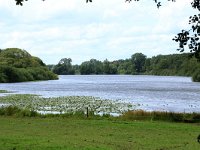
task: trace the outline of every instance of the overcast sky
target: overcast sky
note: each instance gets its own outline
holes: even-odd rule
[[[113,60],[130,58],[133,53],[141,52],[149,57],[161,54],[168,54],[177,53],[178,44],[171,40],[172,38],[183,29],[189,29],[188,20],[189,16],[199,12],[193,10],[190,4],[191,0],[176,0],[176,3],[168,2],[168,0],[163,0],[162,7],[157,9],[156,4],[151,0],[140,0],[140,2],[125,3],[125,0],[92,0],[95,2],[86,4],[85,0],[47,0],[44,2],[40,0],[30,0],[24,3],[24,7],[16,6],[14,0],[0,0],[0,49],[15,47],[27,50],[31,55],[39,57],[47,64],[57,64],[61,58],[71,58],[74,64],[79,64],[84,61],[94,58],[102,61],[106,59],[106,58],[111,61]]]

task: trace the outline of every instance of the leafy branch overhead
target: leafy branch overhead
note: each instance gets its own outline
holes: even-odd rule
[[[184,52],[185,50],[185,46],[188,46],[189,49],[192,54],[199,60],[200,60],[200,27],[200,14],[198,14],[189,17],[189,24],[191,24],[191,29],[187,30],[183,30],[179,33],[175,37],[173,40],[179,43],[179,48],[177,50],[181,52]],[[199,12],[200,10],[200,0],[194,0],[191,4],[193,8],[198,10]]]
[[[14,0],[16,1],[16,5],[20,5],[23,6],[23,2],[25,1],[29,1],[27,0]],[[157,8],[159,8],[161,6],[161,2],[157,0],[152,0],[157,4]],[[91,2],[93,1],[91,0],[86,0],[86,3]],[[129,2],[129,4],[132,0],[125,0],[125,2]],[[174,2],[177,0],[167,0],[170,1]],[[135,1],[140,1],[138,0],[133,0]],[[41,0],[44,1],[46,0]]]
[[[193,16],[190,16],[189,20],[189,24],[191,24],[191,29],[187,30],[183,30],[179,33],[173,39],[174,41],[179,43],[179,47],[177,50],[181,52],[184,52],[185,50],[185,48],[187,45],[190,51],[194,56],[200,60],[200,14],[197,14]],[[193,0],[193,3],[192,1],[191,6],[199,11],[200,11],[200,0]],[[29,1],[27,0],[14,0],[16,1],[16,5],[23,5],[24,1]],[[161,4],[161,0],[153,0],[153,2],[155,2],[157,6],[157,8],[160,8]],[[86,0],[86,3],[90,2],[90,3],[94,1],[90,0]],[[130,3],[132,0],[126,0],[124,1]],[[166,0],[169,1],[174,2],[177,0]],[[134,0],[132,1],[141,1],[139,0]],[[44,0],[43,0],[41,1],[46,1]]]

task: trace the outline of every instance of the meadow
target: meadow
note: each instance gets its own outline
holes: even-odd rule
[[[70,150],[136,150],[140,149],[153,150],[199,150],[200,145],[197,141],[197,137],[200,132],[200,124],[173,123],[157,121],[156,122],[144,121],[129,121],[101,118],[92,119],[80,118],[74,116],[68,117],[48,117],[44,118],[38,117],[16,117],[0,116],[0,149],[3,150]]]
[[[188,114],[183,113],[161,112],[147,112],[140,110],[129,110],[135,107],[127,103],[123,103],[119,101],[112,103],[112,101],[99,99],[92,97],[72,97],[44,98],[33,95],[10,95],[0,98],[0,104],[8,104],[0,108],[0,149],[3,150],[83,150],[136,150],[140,149],[153,150],[197,150],[200,148],[200,144],[197,142],[197,138],[200,133],[200,114],[196,113]],[[86,106],[89,107],[89,115],[85,111]],[[48,113],[45,111],[55,111],[61,113]],[[119,116],[112,116],[112,113],[118,113]],[[103,114],[98,114],[98,112],[103,112]],[[95,107],[97,103],[99,107]]]

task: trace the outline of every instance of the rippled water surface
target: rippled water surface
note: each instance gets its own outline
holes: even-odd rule
[[[141,109],[150,110],[158,110],[182,112],[200,112],[200,83],[195,83],[191,81],[191,78],[185,77],[176,77],[154,76],[142,76],[120,75],[96,75],[84,76],[77,75],[73,76],[60,76],[59,80],[50,81],[34,82],[15,83],[5,84],[0,84],[0,89],[11,91],[18,93],[29,94],[36,94],[41,95],[46,97],[71,96],[92,96],[104,98],[109,99],[120,99],[131,102],[135,104],[138,104],[137,108]]]

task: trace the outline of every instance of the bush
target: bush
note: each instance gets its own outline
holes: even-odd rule
[[[126,120],[145,120],[158,121],[162,121],[179,122],[185,122],[189,123],[196,122],[200,122],[200,114],[196,113],[183,113],[165,112],[154,111],[152,112],[148,112],[141,110],[138,110],[134,111],[130,111],[126,112],[120,116],[121,119]]]
[[[12,116],[19,113],[20,111],[21,110],[14,106],[9,106],[7,107],[1,107],[0,110],[0,115],[11,116]]]
[[[20,117],[18,116],[23,117],[35,117],[40,115],[36,112],[36,111],[24,109],[25,110],[21,109],[17,108],[19,107],[13,106],[10,106],[6,107],[0,107],[0,115],[3,116],[16,116]]]
[[[200,82],[200,69],[199,69],[197,70],[196,70],[192,76],[192,80],[195,82]]]
[[[38,80],[51,80],[58,79],[57,75],[47,69],[46,65],[40,59],[36,57],[31,56],[27,51],[15,48],[11,48],[3,50],[2,50],[0,54],[0,83],[10,82],[8,83],[16,82],[20,82]]]

